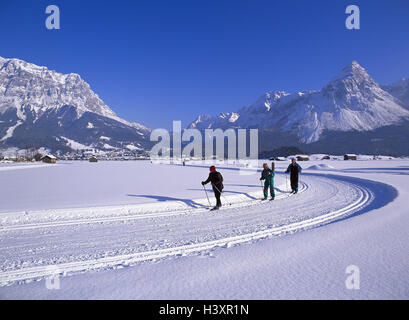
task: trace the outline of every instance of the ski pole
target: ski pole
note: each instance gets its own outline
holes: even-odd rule
[[[299,181],[298,182],[300,186],[302,184],[301,179],[301,171],[299,174]]]
[[[231,205],[231,204],[219,189],[212,183],[212,186],[220,193],[223,198],[229,205],[230,207]]]
[[[202,185],[206,195],[209,205],[210,208],[211,206],[210,199],[209,199],[207,191],[204,185]]]
[[[264,188],[262,180],[260,180],[260,184],[264,195]]]
[[[264,187],[262,181],[263,180],[260,180],[260,184],[263,191],[264,193]]]

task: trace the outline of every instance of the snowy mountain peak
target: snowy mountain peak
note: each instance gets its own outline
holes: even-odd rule
[[[356,61],[352,61],[351,63],[343,68],[342,73],[357,76],[355,75],[362,74],[368,75],[368,73],[365,68],[364,68]]]
[[[197,117],[195,121],[194,121],[190,124],[189,128],[198,128],[203,129],[203,128],[202,124],[212,119],[212,116],[206,114],[202,114]]]
[[[88,83],[83,80],[79,74],[74,73],[64,74],[51,70],[44,66],[40,66],[18,59],[7,59],[0,57],[0,113],[5,111],[10,108],[17,108],[19,116],[24,113],[20,110],[23,106],[28,107],[40,116],[49,109],[58,108],[65,106],[71,106],[75,108],[78,118],[86,112],[94,113],[105,117],[110,118],[129,126],[142,130],[148,130],[150,129],[138,123],[131,123],[117,116],[100,98],[96,93],[94,93]]]
[[[347,69],[351,68],[351,69],[356,71],[365,72],[366,74],[366,70],[355,60],[353,61],[352,61],[350,65],[347,66],[343,69]]]
[[[385,126],[398,124],[405,120],[409,120],[409,113],[397,99],[381,87],[358,62],[354,61],[347,66],[320,91],[307,91],[291,94],[281,91],[270,91],[258,99],[253,105],[245,107],[234,113],[235,122],[229,121],[225,114],[215,117],[200,117],[190,126],[198,128],[248,128],[273,129],[297,135],[302,143],[311,143],[319,141],[325,132],[370,131]],[[402,97],[409,91],[394,89],[400,92]],[[404,87],[405,83],[398,88]]]
[[[327,86],[334,86],[351,87],[362,85],[364,82],[372,86],[376,86],[377,84],[372,78],[366,70],[358,62],[354,61],[352,63],[342,69],[342,71],[335,77],[331,81]]]
[[[138,123],[131,123],[117,116],[91,89],[88,83],[83,80],[79,74],[74,73],[64,74],[18,59],[8,59],[0,57],[0,142],[11,144],[28,144],[29,139],[26,135],[32,131],[41,136],[42,141],[47,141],[47,145],[58,145],[66,137],[85,141],[89,145],[100,140],[98,134],[108,137],[108,131],[115,137],[116,145],[120,146],[123,141],[129,144],[142,141],[140,137],[146,140],[146,133],[151,130]],[[34,140],[30,144],[35,145],[40,139]]]
[[[103,102],[91,89],[89,85],[77,74],[73,73],[67,74],[62,74],[48,69],[47,67],[39,66],[17,59],[10,59],[0,58],[0,112],[5,112],[8,108],[13,107],[18,108],[22,106],[28,106],[39,115],[51,108],[57,108],[67,105],[75,107],[79,117],[85,112],[90,112],[115,119],[119,120],[115,113],[107,106]]]
[[[283,91],[271,91],[266,93],[266,97],[273,100],[274,101],[276,101],[282,98],[283,97],[290,95],[290,93]]]

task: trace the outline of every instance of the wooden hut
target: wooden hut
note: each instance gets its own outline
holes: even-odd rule
[[[345,161],[350,160],[357,160],[357,155],[353,154],[346,154],[345,156],[344,154],[344,159]]]
[[[89,162],[93,163],[97,163],[98,161],[98,160],[95,156],[91,156],[89,160]]]
[[[300,155],[296,156],[297,161],[308,161],[310,160],[309,157],[310,156],[304,155]]]
[[[45,156],[41,159],[42,161],[42,162],[51,164],[55,164],[57,160],[57,158],[55,156],[51,155],[47,155]]]

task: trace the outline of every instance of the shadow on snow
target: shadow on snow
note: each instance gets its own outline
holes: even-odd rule
[[[305,173],[304,176],[319,176],[329,178],[340,181],[351,183],[361,187],[367,189],[371,192],[370,197],[370,203],[364,207],[360,209],[351,215],[341,218],[335,220],[329,223],[331,224],[347,219],[384,207],[395,200],[398,196],[398,190],[394,187],[388,184],[371,180],[353,177],[343,176],[328,174],[319,174]]]
[[[153,199],[159,202],[175,201],[182,202],[189,206],[193,208],[206,208],[207,206],[200,204],[190,199],[186,199],[170,197],[166,196],[146,195],[137,195],[129,194],[126,196],[132,197],[136,197]]]

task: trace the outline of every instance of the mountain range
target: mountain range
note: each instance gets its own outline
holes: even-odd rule
[[[379,85],[360,64],[355,61],[346,67],[320,90],[314,90],[291,93],[283,91],[271,91],[266,93],[253,104],[242,108],[235,112],[222,113],[216,116],[201,115],[187,127],[202,130],[210,128],[232,129],[259,129],[259,150],[264,153],[283,146],[297,147],[306,152],[339,153],[360,153],[402,155],[409,155],[409,79],[404,79],[389,85]],[[148,151],[153,144],[148,140],[152,130],[138,123],[131,123],[119,117],[110,109],[78,74],[64,74],[17,59],[5,59],[0,57],[0,148],[16,147],[21,149],[45,147],[53,151],[68,152],[87,149],[95,149],[107,151],[122,150],[141,152]]]
[[[133,151],[144,150],[149,147],[149,136],[151,130],[138,123],[131,123],[119,117],[93,92],[88,84],[77,74],[63,74],[17,59],[5,59],[0,57],[0,148],[15,147],[22,149],[44,147],[54,151],[67,152],[86,149],[115,150],[121,149]]]
[[[222,113],[217,116],[201,115],[188,127],[202,130],[210,128],[232,129],[245,128],[258,128],[260,137],[259,148],[261,152],[284,146],[296,146],[308,152],[340,153],[344,152],[367,153],[374,153],[409,154],[409,132],[408,128],[409,114],[409,82],[406,78],[394,84],[383,86],[379,85],[358,62],[353,61],[320,90],[291,93],[283,91],[271,91],[262,96],[253,104],[242,108],[235,112]]]

